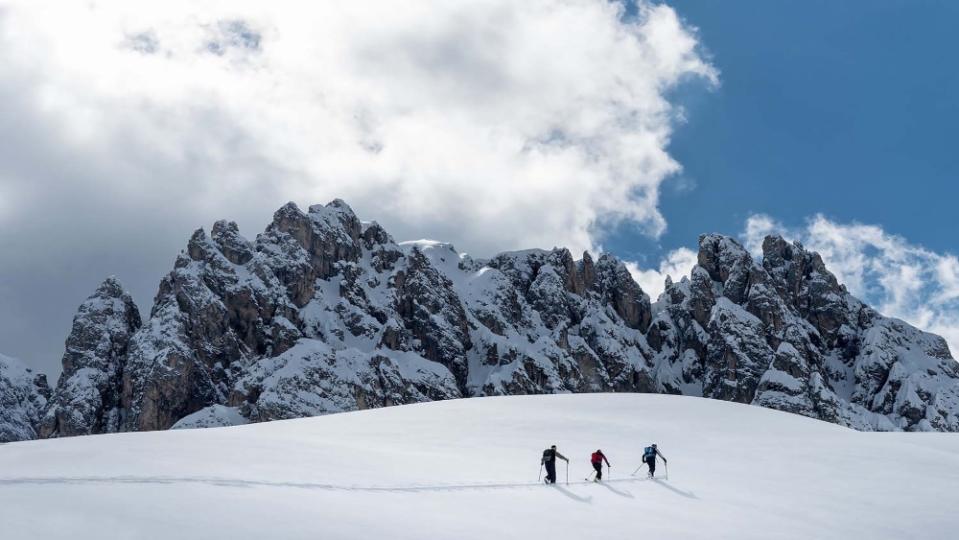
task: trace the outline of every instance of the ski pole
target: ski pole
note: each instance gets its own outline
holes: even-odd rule
[[[542,471],[543,467],[543,463],[541,461],[541,467],[540,465],[539,472],[537,482],[540,482],[541,480]]]
[[[569,463],[567,459],[566,464],[566,483],[567,487],[569,485],[568,466]]]
[[[668,462],[664,460],[665,475],[665,479],[668,480]]]

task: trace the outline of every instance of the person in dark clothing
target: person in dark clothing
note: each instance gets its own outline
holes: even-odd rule
[[[544,450],[541,462],[546,467],[547,475],[545,482],[551,484],[556,484],[556,472],[555,465],[557,459],[562,459],[568,463],[568,459],[557,451],[556,445],[552,445],[549,449]]]
[[[649,469],[648,474],[648,478],[653,478],[655,473],[656,461],[656,457],[658,456],[666,463],[668,463],[666,459],[658,449],[656,444],[652,444],[651,446],[645,448],[643,458],[643,462],[647,464]]]
[[[594,481],[602,481],[602,464],[604,460],[607,466],[610,466],[609,461],[600,449],[596,449],[598,450],[591,455],[591,461],[592,465],[596,472],[596,475]]]

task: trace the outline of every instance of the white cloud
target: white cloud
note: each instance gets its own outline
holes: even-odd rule
[[[264,191],[274,198],[317,203],[341,196],[370,218],[447,236],[468,249],[486,251],[515,247],[566,245],[575,251],[595,247],[596,226],[611,219],[635,220],[651,235],[662,233],[666,224],[657,207],[657,192],[664,178],[680,169],[665,149],[679,113],[665,98],[663,92],[689,76],[715,82],[717,73],[697,53],[697,39],[668,6],[641,4],[638,22],[623,22],[621,5],[601,0],[454,2],[278,2],[146,2],[49,3],[32,1],[10,5],[2,17],[2,77],[19,81],[34,113],[48,120],[56,142],[87,156],[80,165],[97,171],[88,188],[111,190],[139,202],[154,196],[173,203],[188,190],[196,214],[233,215],[237,199]],[[161,163],[176,170],[178,178],[160,178],[150,172]]]
[[[673,127],[682,121],[682,112],[665,98],[669,89],[688,79],[714,85],[718,73],[698,54],[696,34],[666,5],[639,2],[639,16],[625,21],[621,4],[604,0],[300,2],[99,0],[95,2],[14,0],[0,6],[0,234],[0,252],[17,254],[4,262],[5,289],[0,291],[0,346],[25,359],[55,363],[74,308],[104,275],[118,274],[145,306],[192,229],[221,217],[235,219],[249,237],[261,230],[274,210],[290,199],[304,205],[343,197],[366,219],[377,219],[398,238],[440,237],[480,256],[511,248],[566,246],[576,252],[596,247],[606,225],[629,219],[653,237],[667,226],[657,206],[661,182],[680,168],[666,150]]]
[[[744,245],[749,252],[755,257],[760,257],[762,254],[762,242],[766,235],[774,235],[789,236],[788,232],[779,224],[769,216],[761,214],[756,214],[751,216],[747,220],[745,230],[743,234]]]
[[[899,236],[885,232],[881,227],[854,223],[848,224],[838,223],[820,215],[815,216],[800,228],[788,228],[768,216],[759,214],[748,218],[743,235],[746,247],[755,255],[761,255],[762,238],[767,234],[779,234],[790,240],[799,240],[806,248],[819,252],[827,266],[853,294],[875,306],[884,314],[902,319],[922,329],[939,334],[946,338],[954,355],[959,353],[959,260],[955,255],[935,252],[911,243]]]
[[[678,281],[691,273],[692,269],[697,263],[697,252],[687,248],[682,247],[668,253],[660,262],[658,269],[643,270],[634,262],[626,262],[626,265],[633,277],[654,302],[665,289],[665,281],[668,276],[674,281]]]

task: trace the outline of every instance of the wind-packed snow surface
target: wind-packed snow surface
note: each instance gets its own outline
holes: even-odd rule
[[[497,397],[444,401],[226,428],[114,434],[0,445],[0,517],[4,538],[159,539],[520,538],[755,538],[850,539],[954,538],[959,526],[956,487],[959,483],[959,438],[952,434],[862,432],[792,414],[735,403],[691,397],[641,394],[581,394]],[[571,461],[567,486],[565,465],[559,467],[561,484],[549,487],[536,482],[541,450],[554,442]],[[631,477],[643,447],[655,441],[669,461],[669,480]],[[590,453],[600,447],[612,462],[611,482],[586,483]]]

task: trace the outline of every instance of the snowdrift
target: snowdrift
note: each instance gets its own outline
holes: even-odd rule
[[[219,538],[323,538],[571,538],[953,538],[959,527],[959,437],[953,434],[865,433],[775,410],[699,398],[641,394],[578,394],[453,400],[227,428],[106,435],[0,444],[0,518],[4,538],[128,539]],[[547,486],[537,482],[541,450],[554,442],[570,460],[568,486],[564,464],[559,467],[560,485]],[[645,473],[629,476],[639,466],[642,447],[654,441],[669,460],[669,479],[645,480]],[[601,484],[583,481],[590,471],[589,454],[600,447],[612,461],[611,480]]]

